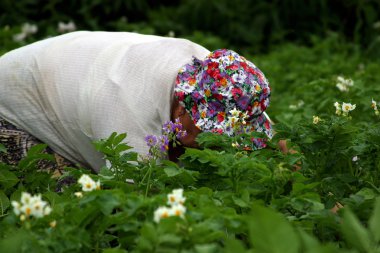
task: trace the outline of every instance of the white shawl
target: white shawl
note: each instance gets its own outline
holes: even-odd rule
[[[143,137],[149,134],[160,135],[162,124],[170,118],[170,107],[173,95],[173,87],[177,73],[180,67],[191,61],[193,56],[202,59],[210,52],[201,46],[187,40],[123,32],[96,32],[80,31],[46,39],[12,51],[0,57],[0,116],[33,135],[50,146],[53,150],[72,161],[88,166],[97,171],[105,164],[101,155],[94,149],[92,141],[108,137],[112,132],[127,133],[127,143],[140,153],[145,154],[148,150]]]

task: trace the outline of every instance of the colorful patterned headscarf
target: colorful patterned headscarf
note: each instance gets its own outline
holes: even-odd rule
[[[175,96],[183,107],[184,106],[192,118],[196,126],[205,132],[211,132],[224,133],[231,136],[245,132],[246,133],[254,131],[263,132],[270,138],[272,138],[272,130],[270,122],[263,113],[269,104],[270,90],[269,84],[263,73],[252,63],[232,50],[220,49],[210,53],[203,61],[194,57],[192,63],[187,64],[180,69],[176,79]],[[264,148],[266,142],[259,138],[252,139],[253,149]]]

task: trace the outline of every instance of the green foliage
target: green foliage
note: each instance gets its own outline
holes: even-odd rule
[[[0,4],[0,28],[5,27],[2,33],[9,33],[9,30],[17,30],[22,23],[29,22],[39,25],[38,33],[34,35],[34,39],[41,39],[48,35],[58,35],[57,27],[59,22],[65,22],[74,21],[79,30],[102,30],[135,31],[140,33],[166,35],[174,32],[177,36],[189,38],[211,49],[221,48],[227,46],[232,49],[247,52],[267,52],[280,43],[291,41],[303,44],[312,44],[312,36],[324,37],[332,31],[337,33],[348,41],[353,42],[361,46],[368,56],[375,58],[379,56],[380,15],[379,11],[380,3],[375,0],[341,0],[337,1],[317,0],[303,1],[285,0],[281,1],[275,0],[246,1],[242,0],[231,1],[225,0],[214,1],[202,0],[162,1],[140,0],[115,0],[107,3],[99,0],[52,0],[48,2],[44,2],[33,0],[24,0],[15,2],[10,0],[2,0]],[[4,41],[5,45],[15,47],[19,44],[0,35],[0,41]]]

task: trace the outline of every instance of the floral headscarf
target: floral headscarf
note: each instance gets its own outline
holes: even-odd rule
[[[194,57],[192,63],[187,64],[180,69],[176,79],[175,96],[181,104],[189,113],[197,127],[206,132],[211,132],[224,133],[230,136],[244,132],[247,133],[254,131],[263,132],[270,138],[272,137],[272,130],[270,122],[263,113],[269,104],[270,90],[269,84],[263,73],[252,63],[232,50],[220,49],[212,52],[202,61]],[[259,138],[252,140],[253,145],[253,149],[264,148],[266,142]]]

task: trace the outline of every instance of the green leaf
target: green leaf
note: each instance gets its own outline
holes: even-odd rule
[[[374,239],[378,244],[380,240],[380,197],[377,197],[375,201],[375,205],[372,216],[371,217],[369,221],[369,228],[373,236]]]
[[[165,167],[164,170],[165,174],[169,177],[173,177],[178,175],[182,173],[178,168],[172,167]]]
[[[126,253],[129,251],[122,249],[113,248],[111,249],[106,249],[101,252],[103,253]]]
[[[47,192],[43,194],[44,197],[48,199],[51,207],[53,207],[57,204],[61,202],[62,197],[58,194],[55,192],[50,192],[52,191],[48,192]]]
[[[1,185],[3,189],[7,189],[12,187],[17,184],[19,180],[17,176],[12,172],[8,171],[9,170],[3,169],[1,167],[0,174],[0,185]]]
[[[375,190],[367,188],[363,188],[354,195],[357,195],[361,196],[365,199],[373,199],[378,195],[373,191]]]
[[[33,146],[28,150],[27,155],[28,156],[42,153],[46,148],[47,146],[47,144],[40,143],[42,144],[38,144]]]
[[[356,249],[362,252],[371,252],[371,243],[369,234],[367,230],[366,230],[348,207],[346,207],[343,211],[343,219],[341,225],[342,232],[348,245],[350,245]]]
[[[232,196],[232,199],[235,204],[240,207],[245,208],[249,207],[248,203],[247,203],[243,200],[242,199],[235,196]]]
[[[114,150],[116,151],[114,152],[118,154],[120,153],[127,150],[131,149],[132,147],[124,143],[120,144],[118,144]]]
[[[126,137],[128,135],[125,133],[121,133],[123,134],[116,135],[112,143],[113,145],[117,145],[121,143]]]
[[[0,190],[0,214],[1,216],[5,214],[6,211],[10,205],[10,202],[8,198],[3,191]]]
[[[145,223],[141,229],[140,233],[141,235],[138,239],[138,248],[139,248],[141,252],[152,252],[156,244],[157,246],[158,240],[158,236],[155,228],[153,224],[151,223]]]
[[[252,247],[258,252],[262,252],[281,253],[285,252],[290,253],[298,253],[300,248],[300,241],[294,229],[286,219],[280,214],[268,208],[263,207],[259,206],[254,206],[252,210],[252,215],[246,218],[249,222],[249,236]]]
[[[228,253],[233,252],[239,253],[244,252],[246,252],[245,247],[244,249],[243,243],[239,240],[234,239],[232,238],[228,238],[226,241],[225,245],[224,252]]]
[[[0,142],[0,153],[6,153],[7,151],[6,147],[2,144]]]
[[[195,250],[196,253],[217,253],[218,251],[217,244],[215,243],[209,243],[211,244],[206,244],[196,245],[194,246]]]

